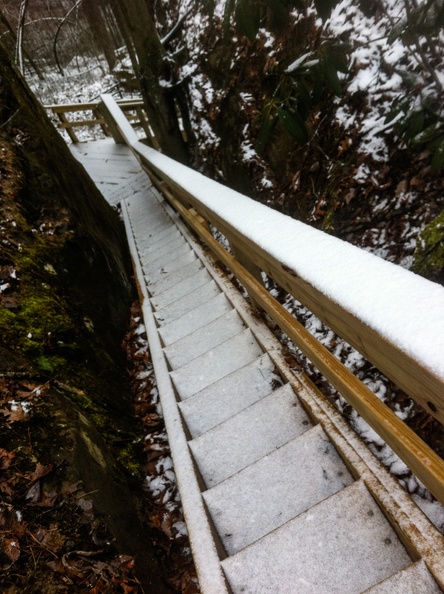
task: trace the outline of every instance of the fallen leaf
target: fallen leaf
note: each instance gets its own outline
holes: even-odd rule
[[[17,539],[4,539],[4,552],[12,562],[16,562],[19,558],[21,552],[19,543]]]
[[[13,491],[11,487],[7,481],[3,480],[1,481],[0,482],[0,492],[5,495],[9,496],[12,495]]]
[[[41,542],[44,546],[53,552],[56,553],[61,549],[65,542],[66,538],[57,528],[53,528],[46,533]]]
[[[37,462],[34,472],[25,475],[25,477],[31,484],[33,483],[44,476],[48,474],[53,470],[54,466],[50,464],[46,466],[43,465],[39,462]]]
[[[8,417],[7,420],[8,423],[21,422],[28,420],[29,416],[25,411],[21,404],[14,405],[14,407],[4,415]]]
[[[54,572],[62,574],[72,578],[84,578],[84,573],[72,565],[69,564],[64,555],[63,560],[56,559],[58,560],[51,561],[47,563],[47,566],[51,568]]]
[[[30,505],[34,505],[38,507],[53,507],[58,498],[58,493],[56,492],[51,492],[49,493],[45,491],[42,500],[34,504],[30,504]]]
[[[2,448],[0,448],[0,470],[6,470],[11,465],[12,461],[15,457],[15,451],[8,452],[8,451]]]

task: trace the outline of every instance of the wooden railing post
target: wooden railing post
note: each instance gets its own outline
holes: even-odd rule
[[[65,113],[58,111],[54,111],[56,112],[59,119],[62,123],[62,126],[66,131],[70,138],[73,143],[78,143],[79,141],[71,126],[69,121],[65,115]]]
[[[254,278],[257,281],[264,287],[264,283],[261,270],[245,253],[231,237],[229,243],[234,257]],[[250,292],[246,289],[252,306],[256,309],[262,309],[262,307],[258,301],[255,298],[254,294]]]
[[[125,138],[120,131],[118,126],[116,125],[115,121],[106,104],[102,101],[98,104],[97,109],[105,121],[106,125],[110,132],[114,140],[118,144],[126,144]]]

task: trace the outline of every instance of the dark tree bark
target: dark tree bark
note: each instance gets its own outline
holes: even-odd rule
[[[138,76],[150,123],[161,148],[165,153],[179,161],[186,163],[188,159],[187,150],[178,123],[177,111],[178,107],[175,100],[173,89],[169,88],[167,83],[171,80],[171,73],[167,55],[160,41],[151,12],[147,7],[145,0],[129,0],[123,3],[113,0],[113,7],[117,19],[121,24],[122,30],[127,30],[130,34],[137,58],[134,68]]]
[[[96,0],[84,0],[82,4],[82,8],[95,39],[96,43],[103,53],[107,62],[110,72],[114,67],[116,62],[115,49],[113,38],[107,26],[106,20],[100,6],[101,3]]]

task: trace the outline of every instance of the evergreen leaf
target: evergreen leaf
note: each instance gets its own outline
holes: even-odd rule
[[[297,112],[290,112],[278,106],[277,111],[278,117],[289,134],[299,142],[303,143],[307,142],[308,138],[308,134],[304,120],[301,117]]]
[[[256,145],[256,149],[258,154],[262,154],[270,137],[272,131],[274,127],[277,120],[276,114],[272,115],[270,109],[263,119],[262,125],[259,131],[258,137]]]

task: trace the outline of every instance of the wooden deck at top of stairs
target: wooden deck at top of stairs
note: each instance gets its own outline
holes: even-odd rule
[[[75,146],[72,150],[89,171],[94,181],[113,205],[122,200],[125,222],[139,283],[145,296],[144,314],[170,440],[176,472],[202,591],[206,593],[345,594],[368,592],[374,594],[432,594],[442,591],[419,556],[413,558],[368,490],[364,480],[354,477],[320,424],[313,424],[293,388],[277,371],[274,362],[259,343],[274,343],[273,337],[257,341],[257,319],[252,332],[247,322],[254,318],[222,274],[214,268],[174,213],[169,210],[127,149],[108,140]],[[269,332],[264,326],[261,337]]]

